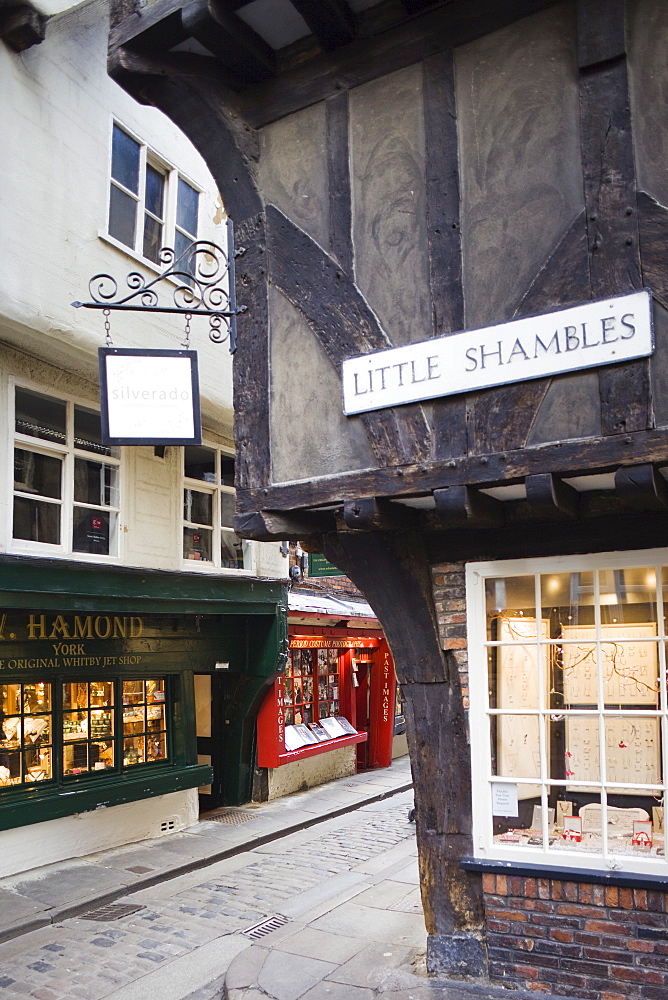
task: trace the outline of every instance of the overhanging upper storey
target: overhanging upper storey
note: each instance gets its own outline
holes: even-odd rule
[[[190,135],[209,163],[246,251],[238,271],[238,296],[249,307],[240,324],[235,380],[239,531],[255,538],[317,536],[333,530],[420,530],[450,540],[497,537],[501,528],[530,537],[548,521],[576,525],[574,548],[591,542],[593,520],[666,511],[668,456],[668,275],[666,269],[668,173],[658,137],[668,129],[665,101],[668,12],[660,0],[482,3],[349,0],[177,3],[160,0],[117,18],[111,34],[111,72],[137,96],[162,108]],[[390,359],[396,385],[448,378],[448,390],[405,395],[394,405],[344,407],[342,369],[353,358],[362,359],[353,392],[366,393],[389,380]],[[646,347],[635,349],[636,317],[628,302],[642,287],[649,290]],[[538,314],[540,326],[514,334],[511,321]]]

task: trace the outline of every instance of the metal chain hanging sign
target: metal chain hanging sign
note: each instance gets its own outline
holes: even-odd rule
[[[119,292],[118,281],[110,274],[96,274],[89,281],[90,302],[72,302],[73,307],[102,310],[105,318],[105,347],[99,349],[102,432],[104,443],[110,445],[180,445],[201,443],[201,432],[197,354],[190,349],[191,318],[200,315],[209,318],[209,339],[215,343],[229,342],[230,354],[236,350],[236,316],[246,311],[246,306],[237,307],[235,293],[234,258],[244,253],[243,248],[235,251],[232,222],[227,220],[227,249],[209,241],[194,241],[177,257],[173,249],[166,247],[159,250],[159,262],[165,269],[149,280],[138,271],[129,272],[125,280],[128,291]],[[180,315],[184,317],[185,332],[182,350],[123,349],[112,346],[110,316],[112,311]]]

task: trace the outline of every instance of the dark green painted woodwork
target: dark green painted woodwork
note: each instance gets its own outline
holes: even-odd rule
[[[210,768],[190,764],[171,768],[165,766],[129,775],[101,776],[85,786],[66,788],[56,793],[51,785],[45,782],[26,790],[4,789],[0,801],[0,830],[9,829],[130,802],[196,787],[209,780]]]
[[[103,675],[111,677],[156,674],[168,677],[171,691],[170,760],[110,774],[99,773],[0,790],[0,830],[208,784],[212,770],[197,765],[193,671],[223,675],[215,663],[226,662],[220,733],[216,734],[224,778],[224,801],[238,804],[251,798],[255,717],[259,703],[287,657],[286,585],[276,582],[84,565],[66,561],[0,556],[0,680],[13,681]],[[58,741],[54,741],[54,774],[60,774]],[[85,661],[106,656],[115,661],[105,666]],[[76,648],[71,653],[53,648],[61,642]]]

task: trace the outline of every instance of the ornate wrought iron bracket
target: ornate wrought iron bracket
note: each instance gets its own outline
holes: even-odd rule
[[[166,268],[150,280],[137,271],[129,272],[124,280],[129,290],[126,294],[119,292],[118,282],[112,275],[104,273],[94,275],[89,282],[90,302],[71,302],[73,307],[102,310],[107,318],[107,342],[110,344],[108,317],[110,311],[133,311],[145,313],[179,314],[185,317],[186,341],[190,331],[190,318],[196,314],[209,317],[209,340],[220,344],[229,338],[230,354],[236,350],[236,317],[246,311],[246,306],[236,304],[234,260],[245,252],[243,247],[235,250],[232,222],[227,220],[227,249],[212,242],[203,240],[191,243],[178,257],[172,248],[164,247],[159,251],[159,263]]]

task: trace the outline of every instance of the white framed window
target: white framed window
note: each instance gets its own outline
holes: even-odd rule
[[[251,570],[249,542],[239,538],[233,530],[233,520],[235,505],[234,472],[235,458],[218,448],[205,446],[187,446],[183,448],[184,456],[183,521],[183,559],[224,569],[237,570]]]
[[[14,464],[11,529],[11,549],[38,554],[67,554],[109,556],[118,556],[118,531],[120,462],[117,450],[101,444],[100,412],[75,402],[16,384],[13,388]]]
[[[189,246],[197,239],[200,192],[171,166],[125,128],[114,121],[112,130],[107,232],[111,238],[145,259],[158,265],[160,248],[167,245],[175,249],[177,258],[186,253]]]
[[[664,808],[668,767],[668,707],[666,685],[668,549],[471,564],[467,565],[467,592],[471,712],[474,842],[477,857],[548,865],[668,874],[664,838]]]

